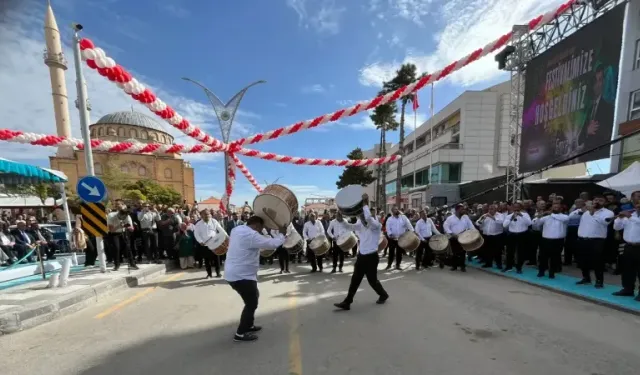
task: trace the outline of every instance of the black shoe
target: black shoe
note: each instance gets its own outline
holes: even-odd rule
[[[549,279],[555,279],[555,274],[553,273],[549,273]]]
[[[140,268],[135,264],[130,264],[129,267],[131,269],[137,270]]]
[[[310,273],[314,273],[318,271],[316,269],[312,269],[310,272]]]
[[[206,275],[205,279],[208,279],[214,277],[211,275]]]
[[[222,277],[221,274],[216,274],[216,278],[221,278]]]
[[[537,277],[540,278],[545,276],[545,273],[543,272],[538,272]]]
[[[395,270],[397,270],[401,271],[403,269],[399,266],[397,266],[396,265]]]
[[[493,265],[487,264],[483,264],[481,268],[491,268],[492,266]]]
[[[286,271],[285,269],[285,273],[287,273],[287,274],[291,272],[287,269]]]
[[[440,269],[444,269],[445,265],[442,263],[440,263],[439,266]]]
[[[118,265],[116,266],[114,266],[113,271],[118,271],[120,266]]]
[[[512,269],[511,267],[508,267],[503,269],[500,271],[503,273],[505,273],[512,270]]]
[[[517,269],[516,273],[517,271],[517,274],[522,274],[523,273],[522,269]]]
[[[634,298],[635,301],[639,301],[640,303],[640,292],[636,298]]]
[[[629,290],[623,289],[620,290],[620,291],[612,293],[612,295],[616,296],[633,297],[634,297],[634,292]]]
[[[350,304],[346,303],[347,302],[342,302],[340,303],[335,303],[334,306],[340,309],[345,310],[350,310]]]
[[[343,271],[341,267],[338,271],[338,272],[342,273]]]
[[[335,268],[331,270],[333,271],[329,272],[333,274],[334,273],[336,273],[336,269]]]
[[[577,282],[576,281],[576,285],[582,285],[591,284],[591,280],[585,279],[583,279],[581,280]]]
[[[603,281],[597,281],[595,284],[595,288],[600,289],[604,288]]]
[[[457,271],[457,267],[452,267],[451,266],[450,271]]]
[[[236,333],[234,336],[234,341],[237,342],[247,342],[254,341],[258,339],[258,336],[252,333],[249,332],[242,335],[240,335]]]
[[[250,333],[251,332],[258,332],[262,330],[262,327],[261,326],[257,326],[255,325],[249,328]]]
[[[462,272],[466,272],[466,268],[461,268],[460,271]]]
[[[390,270],[391,268],[391,266],[389,265],[384,269],[386,270]]]
[[[389,299],[389,295],[384,295],[386,296],[380,296],[378,300],[377,299],[376,304],[383,304]]]

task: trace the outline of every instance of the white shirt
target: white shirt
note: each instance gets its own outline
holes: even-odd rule
[[[608,226],[613,219],[614,213],[606,208],[602,208],[591,215],[590,211],[585,211],[582,215],[578,229],[578,237],[585,238],[593,238],[606,239]],[[576,210],[570,214],[570,216],[579,215],[580,210]]]
[[[502,234],[504,231],[503,223],[505,218],[504,214],[496,212],[494,217],[486,216],[482,219],[482,223],[480,223],[480,219],[475,222],[480,228],[481,231],[484,235],[493,236]]]
[[[333,219],[330,223],[327,232],[328,237],[332,239],[336,239],[340,237],[342,235],[346,233],[351,231],[351,229],[345,224],[348,224],[346,220],[343,219],[341,222],[336,219]]]
[[[416,224],[415,228],[415,232],[420,239],[420,240],[424,241],[430,238],[434,234],[440,234],[433,222],[430,218],[426,218],[426,221],[421,218]]]
[[[212,218],[207,222],[201,220],[196,223],[194,229],[194,236],[196,240],[199,244],[203,245],[217,234],[217,233],[224,232],[226,233],[222,227],[216,219]]]
[[[143,211],[139,211],[137,215],[141,225],[141,229],[156,229],[157,226],[155,222],[160,220],[160,216],[158,212],[148,211],[147,212]]]
[[[119,214],[117,211],[109,214],[107,218],[108,220],[108,225],[112,227],[117,228],[113,232],[110,230],[111,233],[124,233],[124,226],[128,225],[133,227],[133,223],[130,215],[128,213],[125,218],[121,220],[118,215]]]
[[[459,218],[455,215],[450,215],[445,221],[443,225],[445,233],[457,235],[468,229],[475,229],[474,225],[468,216],[464,215]]]
[[[415,231],[409,220],[405,215],[399,215],[398,217],[392,216],[389,217],[386,222],[386,227],[387,235],[392,238],[397,239],[403,234],[408,231]]]
[[[569,221],[569,216],[564,214],[551,214],[546,216],[534,218],[532,222],[533,227],[538,230],[542,227],[542,237],[548,239],[561,239],[566,237],[568,221]]]
[[[504,228],[508,228],[510,233],[522,233],[528,230],[529,226],[533,223],[528,213],[521,211],[520,214],[522,216],[513,217],[513,213],[506,216],[503,222]]]
[[[351,230],[355,231],[360,240],[359,249],[360,254],[365,255],[377,253],[379,241],[381,236],[382,226],[378,220],[371,215],[369,207],[366,204],[363,208],[364,217],[367,224],[365,225],[359,220],[354,224],[350,224],[345,221],[345,225]]]
[[[225,280],[231,282],[241,280],[250,280],[257,281],[257,275],[259,268],[260,249],[275,249],[281,246],[285,242],[285,237],[279,233],[276,238],[267,237],[248,226],[243,225],[235,228],[231,231],[229,246],[226,256],[224,271]]]
[[[616,230],[624,230],[623,234],[623,238],[625,242],[635,244],[640,243],[640,219],[637,212],[633,212],[630,218],[619,218],[615,219],[613,228]]]
[[[313,223],[309,220],[304,224],[303,231],[303,238],[306,240],[311,240],[315,238],[317,236],[321,234],[324,234],[324,228],[320,220],[315,220],[315,224]]]

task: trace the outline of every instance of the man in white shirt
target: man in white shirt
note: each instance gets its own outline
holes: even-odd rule
[[[336,267],[338,267],[339,272],[343,272],[342,268],[343,268],[345,253],[337,244],[337,241],[339,237],[346,233],[351,232],[351,230],[347,223],[344,219],[342,214],[339,210],[336,215],[336,218],[331,221],[327,230],[327,235],[332,241],[332,248],[333,268],[331,273],[336,273]]]
[[[315,213],[309,213],[309,220],[304,224],[303,231],[303,237],[306,242],[307,246],[307,256],[311,264],[312,269],[311,272],[313,273],[318,271],[322,272],[323,268],[323,256],[316,257],[315,253],[311,250],[309,245],[314,238],[320,235],[324,235],[325,233],[324,227],[320,221],[316,219]]]
[[[419,270],[421,265],[425,268],[430,267],[433,263],[434,260],[433,253],[429,245],[429,240],[433,234],[439,235],[440,233],[431,219],[427,217],[426,211],[420,211],[420,218],[416,224],[415,231],[421,242],[416,252],[416,270]]]
[[[155,207],[151,208],[149,203],[144,203],[142,210],[138,212],[137,216],[140,223],[140,228],[142,236],[142,242],[145,253],[149,262],[161,263],[159,257],[157,232],[157,222],[160,221],[160,216]]]
[[[635,292],[635,286],[636,278],[640,281],[640,202],[635,202],[635,211],[624,211],[620,213],[618,218],[614,222],[614,230],[624,230],[623,237],[625,244],[624,251],[622,255],[622,263],[623,263],[621,279],[622,289],[612,295],[633,297]],[[635,299],[640,302],[640,291]]]
[[[132,254],[129,238],[134,229],[132,220],[127,207],[121,199],[115,200],[116,211],[111,213],[107,216],[107,220],[109,231],[109,237],[113,252],[114,271],[119,270],[121,259],[121,252],[123,247],[129,260],[129,267],[133,269],[138,269],[135,263],[135,260]]]
[[[347,296],[342,302],[334,304],[337,308],[344,310],[350,310],[350,306],[353,302],[356,293],[364,276],[366,276],[369,283],[379,297],[376,304],[384,304],[389,296],[377,278],[377,269],[379,261],[378,250],[378,246],[382,233],[382,226],[375,216],[375,211],[370,211],[369,206],[369,198],[367,194],[363,194],[363,212],[360,216],[360,220],[355,224],[346,223],[348,228],[355,231],[360,239],[360,246],[356,261]]]
[[[280,228],[280,232],[275,238],[263,236],[264,220],[256,215],[247,220],[246,225],[237,226],[231,232],[228,251],[226,255],[225,270],[225,279],[236,292],[241,296],[245,305],[240,318],[240,322],[233,341],[255,341],[258,337],[253,333],[260,331],[262,327],[254,325],[255,311],[258,305],[259,295],[257,284],[257,275],[259,268],[260,249],[274,249],[279,247],[285,242],[286,227]]]
[[[547,269],[549,270],[549,279],[555,278],[555,273],[561,266],[561,255],[565,240],[569,218],[569,216],[561,213],[561,203],[557,201],[552,204],[551,213],[546,212],[532,220],[532,226],[537,230],[542,230],[542,236],[539,249],[539,266],[538,277],[544,277]]]
[[[596,278],[595,288],[604,288],[604,262],[603,253],[607,235],[609,223],[613,220],[614,213],[604,207],[605,199],[601,194],[593,198],[592,206],[587,206],[587,211],[576,210],[570,214],[570,218],[577,215],[582,215],[578,229],[577,257],[583,278],[576,283],[579,285],[591,284],[591,270],[593,270]]]
[[[522,209],[521,203],[515,202],[512,207],[514,211],[506,216],[503,223],[503,227],[508,229],[507,238],[507,248],[506,267],[501,271],[506,272],[513,269],[516,253],[517,257],[516,269],[518,274],[521,274],[524,263],[527,256],[527,249],[529,249],[527,241],[529,237],[528,230],[532,222],[529,214]]]
[[[398,208],[394,207],[392,211],[393,214],[387,219],[385,224],[388,238],[389,238],[389,255],[386,270],[389,270],[392,266],[394,259],[396,264],[395,269],[397,270],[401,270],[400,266],[402,259],[402,254],[404,250],[399,247],[398,240],[401,235],[408,231],[413,231],[414,229],[409,220],[404,214],[401,214]]]
[[[504,247],[503,233],[504,231],[503,223],[504,219],[504,215],[498,211],[498,206],[493,204],[488,207],[488,213],[482,216],[476,223],[484,237],[484,252],[483,257],[484,263],[483,268],[492,268],[494,261],[498,268],[502,269],[502,258]]]
[[[464,206],[458,203],[455,207],[455,212],[446,219],[443,225],[443,228],[446,233],[451,235],[450,242],[452,250],[452,265],[451,270],[456,271],[459,266],[462,272],[466,272],[465,256],[465,252],[459,242],[457,236],[461,233],[467,230],[474,230],[475,228],[471,220],[466,214]]]
[[[204,278],[212,278],[212,262],[215,269],[217,278],[221,278],[220,267],[220,261],[219,256],[215,255],[212,250],[208,248],[207,243],[210,241],[219,233],[225,232],[219,222],[213,218],[211,212],[207,209],[201,210],[201,220],[196,223],[194,227],[194,236],[199,248],[199,254],[204,259],[207,276]]]

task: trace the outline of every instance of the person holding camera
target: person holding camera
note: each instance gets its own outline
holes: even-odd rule
[[[142,206],[142,210],[138,212],[138,221],[139,219],[142,238],[142,243],[145,254],[149,262],[161,263],[159,257],[157,232],[157,222],[161,219],[159,214],[155,207],[151,207],[146,201]]]
[[[129,261],[129,267],[133,269],[138,269],[131,250],[129,238],[134,229],[131,217],[127,208],[127,207],[121,199],[117,199],[115,202],[116,211],[109,214],[108,218],[107,218],[109,230],[109,238],[114,251],[114,271],[119,270],[121,259],[121,250],[124,249]]]

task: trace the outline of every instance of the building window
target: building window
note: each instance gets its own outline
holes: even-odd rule
[[[167,142],[166,137],[163,135],[161,135],[160,138],[159,137],[161,143],[166,144]]]
[[[126,131],[123,127],[119,127],[121,128],[118,128],[118,136],[120,137],[124,137],[122,138],[126,137]]]
[[[155,142],[156,140],[157,142],[157,136],[155,132],[151,132],[149,136],[151,140]]]
[[[629,121],[634,120],[640,118],[640,90],[631,93],[631,98],[629,108]]]
[[[148,139],[148,132],[143,130],[141,133],[141,138],[144,140]]]
[[[138,135],[137,130],[133,129],[131,129],[129,133],[130,138],[138,139]]]
[[[121,168],[121,172],[125,173],[129,173],[129,167],[126,165],[121,165],[120,170]]]
[[[411,174],[407,176],[404,176],[401,180],[401,186],[402,190],[413,188],[413,174]]]
[[[94,162],[94,170],[95,174],[99,175],[103,174],[103,172],[102,165],[100,163],[96,162],[95,164]]]
[[[167,179],[171,179],[172,177],[172,170],[168,168],[167,167],[164,171],[164,177]]]
[[[639,38],[636,42],[635,49],[635,53],[634,70],[640,68],[640,40]]]
[[[138,170],[138,174],[141,176],[145,176],[147,175],[147,171],[145,167],[144,166],[140,166]]]
[[[395,194],[396,190],[396,182],[394,181],[390,182],[388,182],[385,187],[385,191],[387,195],[394,194]]]
[[[426,144],[426,136],[423,136],[416,139],[416,149],[418,149]]]
[[[95,137],[96,133],[95,129],[92,129],[90,133],[91,137]]]
[[[98,136],[103,136],[104,134],[104,128],[100,127],[98,129]]]
[[[111,127],[108,127],[107,130],[107,135],[110,136],[116,136],[117,134],[115,129]]]
[[[422,207],[422,198],[420,197],[416,197],[418,198],[412,198],[411,207],[414,209],[421,209]]]
[[[440,165],[441,169],[440,174],[440,183],[457,183],[461,182],[461,163],[445,163]]]

